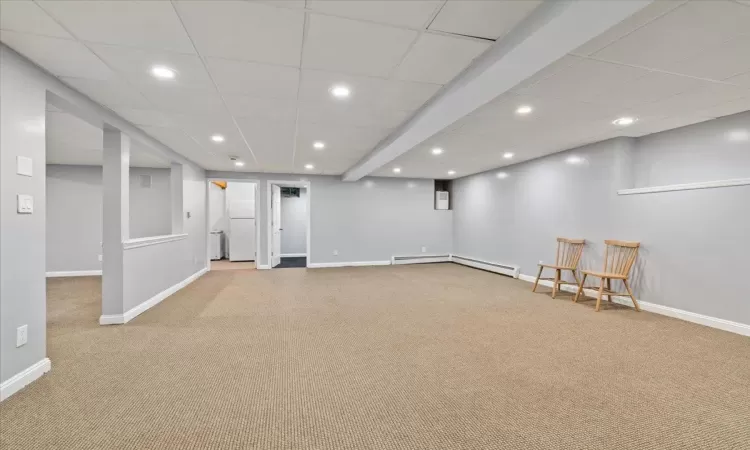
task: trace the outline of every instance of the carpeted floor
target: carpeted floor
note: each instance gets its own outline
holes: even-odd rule
[[[211,272],[125,326],[99,327],[99,278],[50,279],[48,349],[53,371],[0,405],[0,442],[2,449],[325,449],[750,449],[750,338],[612,305],[594,314],[592,300],[576,305],[566,297],[530,293],[531,284],[451,264],[332,269]]]
[[[240,270],[255,269],[257,264],[253,261],[241,261],[233,262],[226,259],[216,260],[211,262],[211,270]]]

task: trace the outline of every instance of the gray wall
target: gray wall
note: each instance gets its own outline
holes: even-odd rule
[[[47,165],[46,188],[47,217],[46,226],[47,272],[70,271],[101,270],[101,262],[97,259],[102,252],[102,168],[95,166]],[[130,168],[130,233],[132,238],[171,234],[169,169]],[[139,175],[152,175],[152,188],[140,188]]]
[[[281,197],[281,227],[283,230],[281,233],[281,254],[305,254],[307,250],[307,193],[305,188],[300,188],[300,197]]]
[[[557,235],[588,240],[582,261],[582,268],[601,269],[604,238],[640,241],[642,246],[633,279],[636,296],[644,301],[743,323],[750,324],[750,304],[747,300],[745,281],[738,274],[748,273],[750,269],[747,248],[748,226],[750,219],[750,186],[621,196],[616,195],[617,189],[630,187],[638,180],[649,180],[657,184],[714,180],[717,176],[750,177],[750,143],[726,140],[726,132],[743,124],[746,129],[750,127],[747,113],[636,139],[622,138],[599,143],[504,168],[509,176],[500,180],[493,171],[456,180],[454,187],[454,253],[497,262],[520,265],[522,274],[535,275],[538,261],[553,262]],[[644,159],[659,160],[661,170],[643,175]],[[583,158],[583,164],[572,165],[565,162],[570,154]],[[708,157],[726,164],[723,170],[714,163],[707,164]],[[694,142],[703,142],[705,146],[695,147]]]
[[[420,254],[422,245],[427,247],[427,254],[450,253],[453,211],[435,211],[433,198],[434,184],[433,180],[416,180],[389,178],[368,178],[355,182],[343,182],[339,176],[309,176],[253,173],[220,172],[208,171],[208,178],[235,179],[243,178],[260,181],[260,207],[258,212],[261,236],[260,265],[267,265],[267,237],[268,227],[266,211],[268,200],[267,180],[310,181],[311,215],[311,253],[308,257],[311,263],[386,261],[395,255],[409,255]],[[333,256],[333,250],[338,250],[338,256]]]

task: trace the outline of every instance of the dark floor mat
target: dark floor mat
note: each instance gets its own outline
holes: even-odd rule
[[[280,264],[273,268],[302,268],[306,267],[306,257],[282,257]]]

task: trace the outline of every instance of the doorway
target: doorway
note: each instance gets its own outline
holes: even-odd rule
[[[208,236],[207,245],[209,270],[257,269],[256,265],[259,246],[260,236],[258,221],[259,190],[257,181],[246,180],[208,179],[207,211],[207,224]]]
[[[308,266],[310,258],[310,182],[268,181],[268,257],[270,268],[303,268]]]

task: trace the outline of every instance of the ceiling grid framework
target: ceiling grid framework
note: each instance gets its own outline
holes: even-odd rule
[[[420,0],[388,1],[291,0],[287,1],[98,1],[0,0],[0,40],[78,90],[112,110],[168,146],[207,169],[295,173],[341,174],[352,168],[439,95],[498,39],[502,41],[545,1]],[[449,169],[462,176],[617,136],[641,136],[750,109],[750,60],[741,56],[750,54],[750,3],[740,0],[657,0],[371,173],[384,176],[445,178]],[[148,73],[154,64],[166,65],[178,73],[174,80],[156,80]],[[346,84],[353,93],[348,100],[333,99],[328,91],[334,84]],[[638,122],[627,128],[613,127],[612,120],[625,115],[636,117]],[[533,106],[532,114],[520,116],[513,112],[521,103]],[[238,155],[247,165],[237,169],[228,157]],[[225,136],[223,144],[210,141],[213,133]],[[429,151],[437,145],[445,150],[437,157]],[[314,141],[326,142],[324,150],[313,149]],[[54,158],[64,162],[62,149]],[[512,159],[503,158],[505,152],[515,153]],[[60,148],[72,149],[71,141]],[[394,175],[393,166],[403,169]]]

